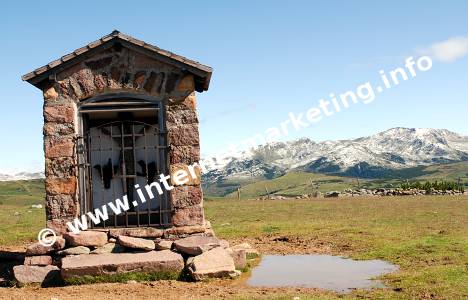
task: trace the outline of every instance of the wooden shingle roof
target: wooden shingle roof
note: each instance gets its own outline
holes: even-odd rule
[[[115,30],[113,32],[74,51],[37,69],[22,76],[22,80],[26,81],[38,87],[42,81],[49,78],[50,75],[61,71],[89,57],[105,48],[112,45],[118,41],[124,46],[144,53],[156,59],[183,69],[195,75],[196,90],[200,92],[208,90],[212,72],[212,68],[181,56],[149,44]]]

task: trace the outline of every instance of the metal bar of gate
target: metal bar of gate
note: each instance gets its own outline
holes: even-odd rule
[[[124,124],[122,121],[121,126],[121,142],[122,164],[122,169],[123,189],[123,195],[127,195],[127,179],[125,157],[125,150],[124,131]],[[128,227],[128,216],[126,212],[125,213],[125,226]]]
[[[136,158],[136,153],[135,148],[136,150],[135,131],[135,123],[132,123],[132,134],[133,162],[134,173],[136,177],[133,183],[134,185],[138,183],[137,179],[138,179],[137,175]],[[139,209],[135,207],[136,212],[137,216],[137,227],[140,227],[140,218]],[[132,189],[132,193],[134,196],[134,194],[133,187]],[[133,195],[132,198],[133,200]]]
[[[111,123],[110,127],[111,145],[111,157],[112,173],[112,177],[113,179],[115,175],[114,168],[114,163],[112,160],[114,153],[114,147],[113,126]],[[112,201],[115,201],[116,197],[115,188],[115,184],[112,184],[112,191],[113,197]],[[117,226],[117,216],[114,212],[114,226]],[[116,181],[117,183],[117,180]]]
[[[147,143],[146,126],[143,127],[144,139],[144,143],[145,161],[145,168],[146,168],[145,172],[146,176],[146,180],[147,184],[152,184],[151,183],[149,183],[149,179],[148,160],[148,155],[147,150],[148,152]],[[148,219],[147,221],[148,225],[151,224],[150,219],[151,200],[152,199],[148,198],[147,203],[147,215]]]

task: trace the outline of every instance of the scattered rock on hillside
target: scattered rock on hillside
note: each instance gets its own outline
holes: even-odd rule
[[[328,198],[333,198],[338,197],[340,196],[340,192],[336,191],[332,191],[325,193],[325,196],[323,197]]]

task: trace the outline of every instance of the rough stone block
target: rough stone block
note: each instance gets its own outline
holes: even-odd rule
[[[203,280],[209,278],[232,277],[240,275],[240,273],[236,271],[234,262],[232,258],[226,250],[220,247],[217,247],[191,259],[188,263],[188,269],[193,279],[198,281]]]
[[[234,250],[230,248],[226,248],[226,250],[232,258],[233,258],[236,269],[243,269],[246,267],[247,263],[246,251],[243,249],[236,249]]]
[[[174,241],[166,240],[158,240],[160,241],[155,241],[155,249],[159,251],[164,250],[170,250],[172,248],[173,242]]]
[[[57,99],[59,95],[58,94],[54,88],[55,87],[51,87],[46,89],[45,89],[43,93],[43,96],[45,100],[53,100]]]
[[[169,108],[166,113],[166,121],[169,127],[170,126],[175,126],[187,124],[198,124],[198,117],[196,112],[190,109],[185,108],[184,105],[178,105],[174,104],[169,106]]]
[[[193,256],[199,255],[216,247],[220,246],[219,240],[217,238],[198,235],[194,235],[185,238],[174,241],[174,248],[181,253]]]
[[[160,229],[148,227],[149,228],[120,228],[110,229],[108,234],[112,237],[116,238],[120,236],[140,237],[141,238],[159,238],[163,236],[164,231]]]
[[[47,194],[52,195],[66,194],[67,195],[74,195],[76,192],[76,179],[75,177],[72,177],[68,178],[47,178],[45,182],[45,186]]]
[[[98,275],[122,273],[135,271],[142,272],[181,272],[184,267],[184,262],[182,256],[169,250],[153,251],[138,253],[104,254],[72,256],[66,257],[62,260],[62,269],[61,273],[63,278],[68,278],[89,275],[94,276]]]
[[[198,146],[180,146],[170,145],[169,158],[171,164],[176,164],[180,163],[189,165],[200,161],[200,150]]]
[[[59,236],[58,235],[56,241],[53,245],[49,246],[46,246],[42,245],[38,242],[32,244],[27,247],[26,251],[26,255],[42,255],[63,249],[65,246],[65,241],[63,237]]]
[[[183,103],[186,107],[195,112],[196,110],[197,101],[196,98],[195,93],[192,93],[184,99]]]
[[[44,109],[44,119],[46,122],[65,123],[72,123],[73,125],[75,118],[75,108],[72,106],[62,105],[59,105],[55,106],[45,106]]]
[[[118,243],[123,246],[128,248],[135,249],[149,250],[153,250],[155,249],[155,245],[154,241],[141,238],[130,237],[126,236],[119,236],[118,239]]]
[[[164,231],[164,238],[167,238],[173,236],[180,236],[197,233],[203,233],[207,230],[206,229],[204,225],[196,225],[192,226],[188,226],[174,227],[169,228]]]
[[[198,125],[192,124],[185,124],[187,125],[168,126],[168,139],[169,145],[181,146],[194,145],[199,145],[199,138]]]
[[[60,277],[60,271],[58,267],[50,265],[46,266],[37,266],[19,265],[13,267],[13,273],[14,277],[18,283],[23,284],[37,283],[46,284],[55,280]]]
[[[181,226],[204,225],[204,215],[203,208],[200,206],[190,206],[192,207],[181,208],[176,210],[172,217],[172,221],[174,226]]]
[[[69,233],[64,234],[64,237],[69,244],[73,246],[99,247],[105,245],[108,241],[107,233],[98,231],[81,231],[79,234]]]
[[[46,136],[57,136],[73,134],[75,131],[74,127],[72,123],[65,123],[65,124],[50,122],[46,122],[44,125],[43,130],[43,134]]]
[[[76,176],[75,160],[71,157],[59,157],[57,158],[50,158],[45,160],[45,175],[48,177],[55,177],[66,178]]]
[[[24,265],[33,265],[42,266],[51,265],[52,263],[52,257],[48,255],[41,255],[39,256],[29,256],[25,257],[24,261]]]
[[[75,145],[72,139],[60,139],[58,140],[52,139],[45,142],[45,156],[46,158],[69,157],[73,157],[74,155]]]
[[[63,256],[72,255],[79,255],[88,254],[90,253],[90,249],[88,247],[80,246],[76,246],[78,247],[73,247],[59,251],[58,250],[57,255]]]
[[[94,83],[96,87],[96,89],[100,92],[104,90],[107,86],[108,79],[107,81],[107,76],[106,76],[102,74],[96,74],[94,78]]]
[[[74,78],[79,87],[80,92],[76,91],[75,90],[75,94],[79,97],[78,98],[82,99],[93,95],[96,88],[94,84],[94,75],[90,69],[84,68],[83,68],[73,75]]]
[[[68,228],[66,224],[67,222],[72,221],[74,217],[69,216],[71,217],[64,216],[59,219],[55,218],[55,219],[50,216],[47,216],[46,227],[52,229],[57,234],[64,234],[67,232]]]
[[[46,215],[51,219],[59,219],[65,217],[65,216],[70,217],[77,217],[79,214],[79,202],[74,196],[61,194],[62,195],[46,195]]]
[[[171,196],[172,206],[177,209],[195,206],[201,204],[203,197],[201,188],[198,184],[198,186],[176,186],[171,192]]]

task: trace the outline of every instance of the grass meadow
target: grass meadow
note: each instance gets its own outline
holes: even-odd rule
[[[253,244],[264,254],[323,253],[346,256],[358,259],[382,259],[401,266],[397,272],[381,277],[388,289],[360,290],[344,296],[327,293],[301,295],[301,299],[316,298],[359,298],[406,299],[411,298],[426,299],[455,299],[468,298],[468,196],[407,196],[403,197],[366,197],[300,200],[267,200],[205,199],[206,219],[210,220],[217,235],[232,242],[247,241]],[[37,232],[45,226],[44,209],[33,209],[30,204],[44,204],[43,181],[0,182],[0,248],[21,247],[36,239]]]

